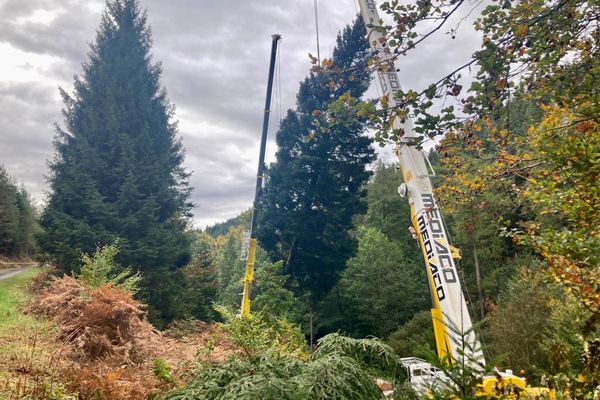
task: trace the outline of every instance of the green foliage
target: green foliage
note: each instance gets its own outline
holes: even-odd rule
[[[387,343],[391,346],[398,355],[402,357],[418,357],[426,360],[430,355],[435,353],[435,339],[432,324],[432,317],[430,311],[420,311],[414,315],[411,319],[395,331],[391,333],[387,339]]]
[[[261,312],[262,314],[271,318],[279,319],[284,318],[290,321],[300,322],[306,312],[305,306],[295,295],[292,291],[286,288],[287,277],[283,273],[283,261],[273,263],[264,263],[256,272],[256,284],[254,287],[255,295],[252,304],[253,309]]]
[[[139,268],[143,273],[141,296],[149,303],[151,317],[157,322],[177,317],[176,295],[180,292],[177,270],[187,264],[190,257],[189,238],[185,233],[190,208],[188,176],[183,167],[183,147],[173,119],[174,109],[160,83],[161,65],[152,62],[151,49],[152,42],[146,14],[135,0],[109,0],[80,78],[76,77],[72,96],[61,90],[64,104],[64,127],[56,126],[55,157],[50,163],[50,195],[41,219],[44,232],[40,237],[41,248],[65,272],[77,271],[80,254],[93,252],[98,244],[103,245],[120,238],[117,262]]]
[[[521,269],[515,278],[513,278],[499,298],[497,309],[490,317],[487,331],[490,341],[490,347],[495,355],[503,355],[506,359],[506,366],[516,371],[523,369],[527,370],[535,379],[539,378],[540,371],[548,371],[548,349],[543,342],[544,333],[550,326],[550,320],[553,308],[562,301],[558,287],[543,282],[543,276],[538,264],[537,268]]]
[[[164,359],[160,358],[155,358],[153,361],[153,373],[156,378],[163,382],[168,383],[174,383],[174,379],[172,375],[171,368]]]
[[[351,358],[366,368],[371,368],[379,372],[383,372],[387,376],[392,376],[398,372],[398,357],[389,345],[376,338],[372,338],[358,339],[347,337],[337,333],[333,333],[325,336],[319,340],[316,352],[314,354],[315,358],[318,358],[333,354],[337,354]]]
[[[65,387],[62,383],[52,382],[48,382],[50,383],[45,384],[43,388],[44,394],[44,398],[48,400],[77,400],[79,397],[78,393],[72,393],[67,389]]]
[[[31,293],[26,289],[33,278],[41,272],[36,268],[18,274],[0,281],[0,335],[4,335],[9,332],[21,332],[33,328],[38,329],[43,326],[41,322],[36,319],[30,314],[23,314],[22,309],[30,301]],[[7,347],[11,347],[11,343],[4,343],[0,345],[0,352],[8,351]]]
[[[299,399],[303,397],[297,397],[298,390],[296,382],[291,378],[299,371],[300,361],[288,358],[284,359],[278,358],[271,355],[263,355],[253,363],[245,359],[237,359],[233,358],[217,366],[210,368],[200,368],[191,383],[183,389],[167,394],[163,399],[168,400],[190,400],[194,399],[245,400],[253,399],[260,400]]]
[[[584,330],[584,326],[589,317],[589,312],[571,295],[562,296],[562,301],[557,301],[552,303],[553,307],[547,324],[544,330],[541,346],[547,352],[547,361],[550,365],[549,372],[553,374],[564,373],[575,373],[584,369],[584,364],[584,353],[585,341],[582,335],[574,334],[576,332],[580,332]],[[595,332],[596,338],[600,338],[600,332]]]
[[[213,303],[216,299],[217,294],[219,287],[217,264],[216,260],[217,254],[216,244],[213,238],[207,234],[199,232],[194,235],[194,240],[192,244],[192,261],[180,271],[183,278],[182,288],[177,302],[182,309],[179,313],[202,320],[212,320],[215,316],[213,309]]]
[[[260,312],[255,312],[248,318],[241,318],[233,310],[220,306],[215,307],[225,321],[222,325],[224,329],[228,332],[232,341],[243,350],[248,357],[253,357],[258,354],[266,352],[271,352],[275,354],[286,354],[301,357],[305,354],[306,346],[303,334],[297,325],[292,324],[284,319],[278,319],[263,316]]]
[[[35,210],[31,202],[29,195],[24,188],[18,189],[16,185],[4,167],[0,165],[0,254],[12,257],[32,257],[36,250],[36,245],[34,237],[37,228]]]
[[[554,106],[544,107],[544,117],[539,126],[529,129],[529,151],[523,155],[531,157],[539,157],[543,164],[531,169],[521,196],[530,203],[537,218],[522,223],[516,239],[534,248],[545,261],[554,279],[562,284],[566,291],[573,293],[591,312],[590,322],[594,325],[600,325],[600,188],[597,181],[600,171],[600,123],[595,119],[600,113],[600,108],[595,101],[574,105],[570,108]],[[595,117],[588,119],[586,112],[596,112]]]
[[[426,290],[426,281],[421,268],[408,260],[401,247],[387,238],[382,232],[375,228],[358,227],[359,244],[357,254],[348,261],[348,268],[342,272],[339,284],[339,294],[344,305],[343,321],[341,325],[354,335],[363,337],[368,335],[385,336],[406,322],[418,311],[427,307],[428,299],[423,294]]]
[[[200,365],[195,377],[187,387],[166,395],[165,399],[247,399],[266,400],[273,399],[313,400],[326,399],[353,400],[384,399],[383,394],[376,384],[374,374],[395,371],[397,360],[391,349],[375,339],[360,340],[347,338],[336,334],[326,336],[320,340],[318,350],[309,356],[304,354],[299,357],[297,351],[256,351],[256,342],[245,340],[237,344],[248,343],[251,351],[245,351],[246,357],[236,357],[216,366]],[[243,320],[239,319],[237,323],[255,324],[255,321],[238,322]]]
[[[204,232],[214,237],[223,236],[227,236],[230,232],[231,228],[234,228],[240,226],[249,226],[251,217],[251,209],[242,212],[238,215],[225,221],[226,222],[216,223],[211,226],[207,226]]]
[[[244,230],[245,226],[241,225],[229,227],[227,235],[216,236],[215,241],[215,262],[217,266],[218,273],[218,285],[219,287],[216,302],[219,304],[235,308],[240,306],[241,298],[241,294],[243,289],[242,280],[245,269],[246,261],[240,258],[241,252],[241,246],[244,235]],[[258,275],[263,266],[271,264],[266,253],[259,244],[256,249],[255,269]],[[256,280],[259,285],[262,283]]]
[[[394,387],[393,400],[411,400],[418,399],[419,396],[414,389],[410,383],[411,382],[404,382]]]
[[[373,150],[370,146],[371,140],[364,135],[365,125],[359,121],[330,129],[323,126],[319,121],[318,115],[336,97],[347,92],[359,98],[369,86],[369,74],[356,75],[356,71],[363,71],[365,64],[364,53],[368,46],[362,24],[358,19],[352,26],[346,27],[338,37],[332,60],[327,60],[328,74],[311,74],[300,84],[296,110],[289,110],[282,122],[276,137],[278,148],[275,161],[269,168],[262,202],[257,234],[262,246],[270,253],[272,260],[284,260],[284,272],[290,276],[289,288],[293,288],[301,298],[307,296],[313,308],[335,284],[348,258],[355,252],[356,242],[348,233],[354,215],[365,211],[365,206],[361,199],[364,193],[363,185],[371,174],[364,168],[374,159]]]
[[[361,223],[379,230],[390,240],[394,242],[408,258],[413,259],[417,265],[422,265],[420,260],[421,254],[417,242],[408,231],[408,227],[411,226],[409,203],[398,194],[397,188],[402,182],[401,172],[396,165],[386,165],[379,161],[375,165],[373,177],[367,186],[367,194],[366,199],[368,206],[366,214]]]
[[[98,247],[93,255],[83,254],[81,259],[82,263],[79,274],[76,277],[91,287],[96,288],[107,284],[115,286],[134,294],[139,291],[142,278],[140,272],[134,272],[130,267],[126,268],[122,268],[115,262],[115,258],[119,252],[118,241],[110,245]]]
[[[543,380],[556,387],[558,397],[574,394],[577,398],[592,399],[593,395],[591,390],[600,380],[600,328],[590,323],[591,312],[573,293],[563,295],[563,301],[554,303],[552,312],[542,340],[542,345],[547,353],[547,357],[550,367]]]

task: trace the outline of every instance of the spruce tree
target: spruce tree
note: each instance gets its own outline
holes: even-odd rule
[[[3,166],[0,166],[0,254],[11,257],[33,257],[35,250],[35,245],[34,234],[37,227],[35,207],[32,204],[29,194],[23,187],[19,189],[12,178]]]
[[[17,242],[19,219],[19,212],[16,195],[17,193],[16,187],[12,179],[4,167],[0,165],[0,254],[7,255],[13,255]]]
[[[18,227],[16,239],[17,245],[16,252],[19,257],[34,257],[36,250],[35,233],[38,228],[36,209],[32,203],[29,193],[22,186],[16,193],[16,203],[19,217],[18,222]]]
[[[311,74],[300,84],[296,110],[289,110],[277,133],[276,138],[279,148],[276,154],[276,160],[269,168],[263,199],[258,234],[259,239],[275,260],[280,259],[284,261],[284,270],[291,278],[293,285],[297,286],[301,295],[308,295],[314,306],[336,282],[347,261],[356,251],[356,240],[349,235],[353,216],[366,211],[363,200],[364,186],[370,174],[365,167],[375,158],[369,137],[365,137],[365,127],[360,121],[356,121],[311,135],[314,118],[334,100],[346,92],[358,98],[365,92],[369,85],[369,76],[365,74],[367,42],[362,22],[358,18],[353,25],[347,27],[338,36],[332,59],[333,64],[328,73]]]
[[[121,250],[117,260],[121,265],[142,269],[145,279],[143,295],[150,304],[152,316],[168,320],[175,316],[172,300],[177,292],[171,285],[177,269],[189,261],[189,241],[185,233],[190,208],[188,176],[183,167],[183,149],[173,117],[174,109],[160,85],[161,65],[152,61],[150,32],[145,11],[141,10],[136,0],[109,0],[80,78],[75,76],[73,95],[61,90],[64,104],[64,127],[56,126],[55,157],[50,163],[49,183],[51,190],[41,221],[45,231],[41,238],[41,246],[63,271],[73,271],[79,268],[81,253],[92,253],[98,245],[110,243],[118,238]],[[154,283],[160,283],[160,288],[152,288]]]

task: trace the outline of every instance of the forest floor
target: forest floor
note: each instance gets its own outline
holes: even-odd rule
[[[43,398],[60,398],[65,400],[81,398],[142,399],[182,385],[189,381],[198,362],[218,363],[237,352],[220,327],[196,321],[178,322],[165,332],[156,331],[144,318],[144,305],[137,302],[127,294],[110,287],[91,289],[72,277],[47,279],[47,272],[40,268],[31,268],[0,281],[0,399]]]

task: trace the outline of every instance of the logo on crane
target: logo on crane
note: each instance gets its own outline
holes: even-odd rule
[[[457,277],[452,257],[443,227],[439,212],[432,195],[428,193],[421,196],[424,206],[424,210],[417,219],[419,230],[423,244],[438,299],[441,303],[446,297],[441,277],[448,284],[457,282]]]

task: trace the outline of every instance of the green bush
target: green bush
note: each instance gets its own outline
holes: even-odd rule
[[[114,260],[119,251],[118,242],[115,243],[97,248],[95,252],[92,256],[85,254],[82,255],[82,265],[79,275],[76,277],[89,286],[94,288],[109,284],[127,291],[133,295],[139,290],[140,282],[142,278],[140,272],[133,272],[131,268],[121,268]]]
[[[284,354],[293,355],[300,358],[306,358],[306,343],[302,332],[299,326],[291,323],[284,319],[273,320],[272,318],[266,319],[262,313],[254,313],[248,318],[240,318],[233,310],[220,306],[215,307],[225,322],[221,325],[228,334],[233,342],[244,351],[246,355],[250,357],[258,354],[262,352],[271,352],[277,354]]]
[[[173,400],[193,399],[246,400],[318,400],[322,399],[357,400],[384,399],[382,392],[375,383],[376,377],[394,375],[399,362],[392,349],[377,339],[354,339],[335,334],[328,335],[319,340],[317,350],[311,354],[305,353],[306,344],[296,327],[284,321],[277,324],[270,324],[258,313],[247,319],[238,318],[233,312],[220,309],[226,322],[222,325],[235,343],[244,351],[218,366],[200,363],[196,375],[190,384],[184,388],[167,394],[164,399]]]
[[[163,382],[168,383],[174,383],[174,379],[171,372],[171,368],[164,359],[160,358],[155,358],[153,361],[153,373],[156,378]]]

